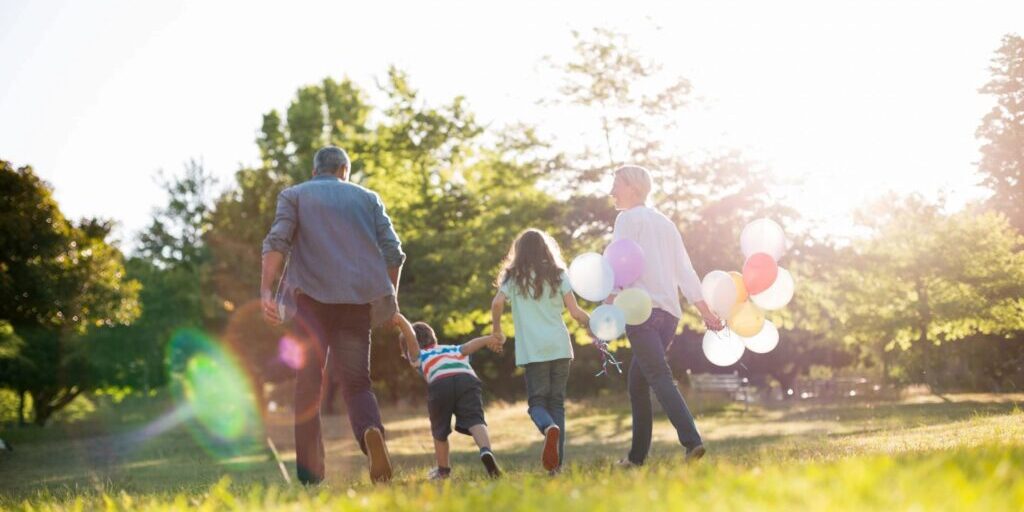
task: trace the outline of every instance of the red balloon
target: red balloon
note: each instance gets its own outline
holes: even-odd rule
[[[773,284],[776,279],[778,272],[777,264],[771,256],[765,253],[753,253],[746,261],[743,268],[743,280],[749,294],[752,295],[765,291]]]

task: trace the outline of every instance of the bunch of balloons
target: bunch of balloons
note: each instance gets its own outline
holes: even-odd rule
[[[706,303],[715,314],[726,320],[726,328],[720,332],[708,331],[704,336],[702,349],[709,361],[718,366],[729,366],[736,363],[747,349],[757,353],[767,353],[774,349],[779,341],[779,334],[775,325],[765,319],[765,311],[777,310],[786,306],[792,299],[795,285],[792,275],[777,263],[785,253],[786,243],[785,235],[780,225],[768,218],[760,218],[748,224],[742,232],[740,242],[742,253],[746,259],[741,273],[716,270],[706,275],[702,281],[702,292]]]
[[[644,289],[628,287],[642,276],[645,266],[645,258],[643,250],[636,242],[626,239],[619,239],[609,244],[603,254],[590,252],[579,255],[571,263],[568,271],[570,283],[577,294],[588,301],[603,302],[614,290],[619,289],[612,304],[601,304],[590,315],[590,329],[594,336],[603,341],[610,341],[624,335],[626,325],[638,325],[643,323],[651,316],[652,302],[648,293]]]
[[[648,293],[641,288],[631,287],[643,274],[645,266],[645,256],[642,248],[633,240],[621,239],[609,244],[603,254],[589,252],[576,257],[570,265],[568,273],[571,286],[576,293],[588,301],[603,302],[610,296],[613,290],[620,290],[611,304],[601,304],[590,315],[590,331],[599,340],[595,344],[602,355],[602,369],[597,375],[607,374],[610,363],[622,374],[621,365],[608,349],[607,342],[624,335],[626,325],[638,325],[647,321],[652,311],[652,301]]]

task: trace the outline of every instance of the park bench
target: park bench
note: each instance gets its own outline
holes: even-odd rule
[[[690,383],[693,390],[698,392],[723,393],[733,400],[743,401],[745,409],[751,398],[750,387],[746,378],[741,377],[735,372],[728,374],[690,374]]]
[[[788,395],[803,399],[817,399],[822,398],[827,399],[860,397],[876,395],[881,391],[882,387],[874,382],[864,377],[835,377],[827,379],[801,379],[794,385],[795,389],[787,390]]]

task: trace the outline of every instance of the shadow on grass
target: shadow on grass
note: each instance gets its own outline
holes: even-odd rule
[[[783,413],[780,420],[793,422],[821,420],[860,421],[882,418],[906,425],[912,425],[945,421],[957,421],[974,417],[1009,413],[1015,409],[1024,408],[1024,403],[1008,401],[1000,402],[963,401],[951,403],[942,402],[913,404],[890,402],[877,403],[865,402],[850,404],[815,404],[813,408],[809,407]]]
[[[94,424],[86,429],[59,426],[49,429],[15,429],[3,435],[18,444],[18,452],[0,454],[0,473],[5,481],[0,492],[0,506],[44,494],[59,496],[126,492],[142,495],[166,495],[180,492],[202,493],[227,474],[239,485],[280,485],[283,481],[275,461],[258,446],[256,454],[221,459],[205,451],[185,428],[175,428],[150,441],[138,444],[124,443],[124,434],[138,428],[140,424]],[[799,407],[756,409],[746,412],[729,410],[710,416],[721,422],[733,415],[747,422],[784,423],[839,421],[854,428],[846,432],[811,431],[798,434],[773,433],[731,436],[709,442],[706,464],[756,465],[766,462],[820,460],[850,455],[848,448],[836,448],[835,442],[890,430],[964,420],[980,416],[1008,414],[1021,405],[1011,401],[966,401],[950,403],[800,403]],[[615,436],[614,440],[594,440],[608,433],[607,421],[613,421],[613,434],[629,433],[631,421],[627,402],[622,397],[573,402],[570,412],[572,417],[603,416],[570,428],[565,460],[572,472],[605,472],[630,449],[628,436]],[[364,456],[354,448],[348,429],[340,426],[329,439],[327,480],[331,489],[369,486]],[[432,447],[423,425],[387,429],[390,439],[423,436],[422,453],[391,455],[396,468],[396,485],[421,484],[433,462]],[[511,478],[543,473],[540,462],[542,441],[539,435],[516,444],[514,451],[498,452],[499,461]],[[486,476],[474,451],[458,451],[452,454],[455,480],[485,480]],[[682,465],[683,449],[675,442],[663,438],[652,443],[648,466]],[[389,423],[423,418],[419,406],[388,410]],[[277,436],[291,435],[291,425],[276,425]],[[294,461],[285,464],[294,479]],[[325,420],[341,423],[343,416]]]

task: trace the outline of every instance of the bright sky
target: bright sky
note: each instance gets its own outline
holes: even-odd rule
[[[124,241],[146,225],[151,210],[165,201],[152,176],[159,169],[178,174],[187,158],[198,158],[227,185],[240,165],[256,161],[254,137],[264,111],[285,108],[298,87],[331,76],[347,76],[370,89],[392,63],[408,72],[427,100],[436,104],[464,94],[481,120],[495,124],[531,121],[568,140],[578,133],[571,119],[555,119],[535,101],[556,95],[554,74],[540,62],[545,55],[564,60],[571,48],[570,30],[602,26],[633,34],[635,45],[672,73],[689,77],[705,103],[689,112],[680,151],[735,147],[770,166],[780,177],[805,180],[786,197],[807,215],[841,231],[850,209],[887,190],[947,193],[955,204],[978,197],[974,130],[992,101],[976,92],[988,80],[988,63],[1005,32],[1024,33],[1024,1],[679,2],[420,1],[330,2],[173,1],[148,2],[100,0],[91,2],[0,0],[0,158],[33,167],[54,186],[62,208],[69,216],[101,215],[119,220]]]

